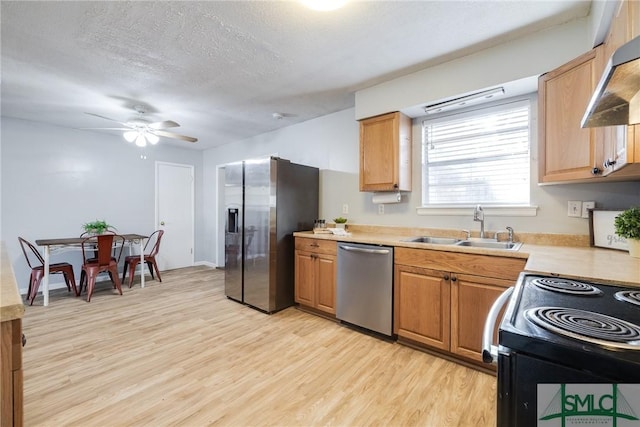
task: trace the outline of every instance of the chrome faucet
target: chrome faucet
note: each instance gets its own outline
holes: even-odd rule
[[[508,242],[511,243],[513,242],[514,236],[514,231],[512,227],[507,226],[506,228],[509,234],[508,235]]]
[[[498,236],[501,234],[509,233],[508,234],[508,241],[509,243],[513,243],[514,239],[514,231],[512,227],[508,226],[506,227],[506,231],[500,231],[496,232],[496,240],[498,240]]]
[[[480,238],[484,238],[485,237],[484,228],[484,213],[482,208],[479,204],[475,207],[474,211],[474,215],[473,220],[479,222],[480,222]]]

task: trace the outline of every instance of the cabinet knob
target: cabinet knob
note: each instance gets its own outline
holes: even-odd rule
[[[457,281],[457,277],[454,275],[452,275],[451,280],[452,282],[456,282]]]
[[[444,280],[448,280],[450,279],[449,275],[445,274],[443,278]]]
[[[604,161],[603,166],[605,169],[610,167],[616,164],[616,160],[610,159],[608,159]]]
[[[602,173],[602,170],[597,167],[595,167],[591,170],[591,174],[594,175],[598,175]]]

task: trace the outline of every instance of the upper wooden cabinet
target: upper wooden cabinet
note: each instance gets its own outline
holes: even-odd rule
[[[593,179],[602,173],[603,150],[601,141],[603,132],[598,128],[581,128],[581,121],[587,106],[596,86],[602,70],[602,45],[558,68],[543,75],[539,79],[539,183],[546,183]]]
[[[640,36],[640,2],[636,1],[625,1],[628,5],[628,11],[629,17],[628,21],[630,25],[631,29],[631,35],[630,33],[631,38],[636,38],[634,37]]]
[[[612,20],[610,29],[604,44],[558,68],[541,76],[539,82],[539,182],[544,183],[617,181],[640,179],[640,150],[639,143],[640,125],[630,126],[626,125],[584,129],[580,126],[586,107],[610,57],[620,46],[640,34],[640,2],[623,0],[619,4]]]
[[[360,191],[374,192],[379,191],[411,191],[411,119],[398,112],[394,112],[366,119],[360,120]]]
[[[612,126],[603,128],[603,175],[617,178],[640,177],[640,155],[636,154],[640,151],[637,140],[640,129],[640,125],[628,126]],[[640,34],[640,2],[623,0],[620,4],[613,17],[610,29],[604,44],[604,60],[605,64],[617,49],[622,45]]]

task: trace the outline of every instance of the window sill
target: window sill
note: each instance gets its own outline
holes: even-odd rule
[[[490,216],[513,216],[532,217],[537,215],[538,206],[484,206],[483,204],[482,208],[485,215]],[[474,205],[469,206],[421,206],[416,209],[418,215],[431,216],[437,215],[440,216],[464,216],[473,215]]]

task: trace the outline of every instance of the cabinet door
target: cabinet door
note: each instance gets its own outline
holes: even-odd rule
[[[394,112],[360,121],[360,191],[391,191],[398,190],[411,191],[411,119],[398,112]]]
[[[313,307],[315,303],[315,255],[309,252],[299,251],[295,251],[295,300],[297,303]]]
[[[619,126],[610,126],[602,128],[603,136],[603,177],[623,167],[627,162],[627,148],[628,142],[626,125]],[[629,10],[630,9],[629,2],[621,1],[612,20],[610,30],[603,47],[603,68],[616,50],[622,45],[631,39],[631,30]]]
[[[636,0],[630,0],[624,2],[628,4],[628,13],[629,17],[628,19],[628,23],[630,27],[630,37],[633,38],[640,36],[640,3]]]
[[[316,283],[316,308],[323,311],[331,314],[335,314],[336,277],[336,256],[330,255],[318,255],[316,259],[317,276]]]
[[[600,75],[602,51],[601,46],[540,77],[539,84],[539,182],[544,183],[593,179],[592,171],[594,167],[602,168],[602,131],[597,128],[581,128],[581,121],[587,106]]]
[[[514,284],[510,281],[467,275],[452,275],[451,282],[451,352],[477,362],[482,362],[482,335],[485,322],[491,306],[506,288]],[[495,329],[493,342],[497,342],[497,328]]]
[[[442,350],[449,350],[450,329],[450,288],[447,274],[439,271],[401,265],[396,265],[395,272],[395,317],[398,336],[406,338]]]

